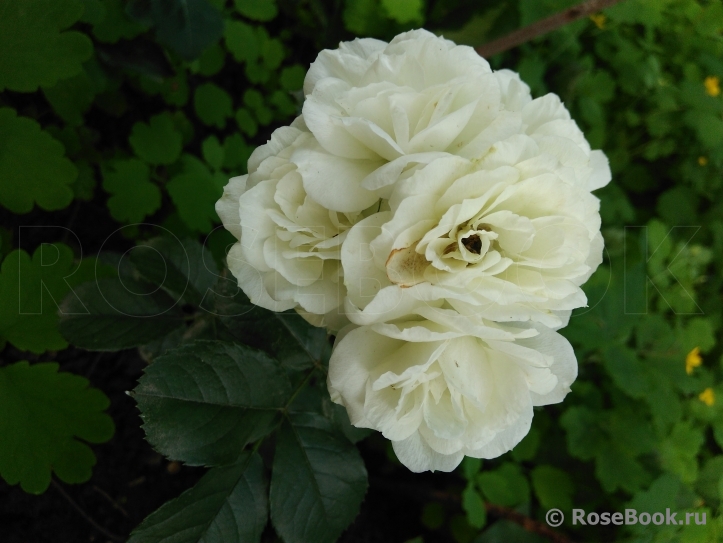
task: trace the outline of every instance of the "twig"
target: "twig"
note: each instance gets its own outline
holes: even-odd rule
[[[119,543],[123,543],[125,540],[124,538],[111,532],[110,532],[101,526],[92,518],[67,494],[60,484],[58,484],[55,480],[51,479],[51,484],[82,517],[98,531],[112,541]]]
[[[129,518],[129,516],[125,509],[119,504],[108,494],[96,485],[93,485],[93,489],[107,499],[111,503],[113,507],[119,511],[127,518]]]
[[[547,538],[553,543],[572,543],[572,540],[562,533],[552,529],[545,524],[524,515],[512,509],[487,502],[485,502],[485,507],[487,512],[515,523],[519,525],[528,532],[532,532]]]
[[[598,12],[617,3],[622,0],[587,0],[587,1],[546,18],[535,22],[498,39],[476,48],[476,52],[482,57],[487,58],[513,48],[579,19]]]
[[[485,507],[488,513],[495,516],[512,522],[519,525],[528,532],[535,533],[546,538],[552,543],[574,543],[566,535],[551,528],[545,524],[507,507],[485,502]],[[404,494],[421,501],[425,501],[429,499],[460,505],[460,496],[437,490],[425,491],[416,486],[394,481],[389,481],[379,478],[374,478],[369,482],[374,486],[393,492]]]

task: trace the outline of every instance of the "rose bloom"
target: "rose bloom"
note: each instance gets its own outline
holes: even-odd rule
[[[314,325],[336,330],[347,322],[339,311],[345,291],[342,281],[340,261],[340,248],[351,226],[361,217],[358,212],[344,213],[328,210],[308,196],[301,175],[290,158],[300,148],[316,146],[313,138],[300,118],[290,126],[277,129],[268,143],[257,148],[248,160],[248,175],[231,178],[215,208],[225,227],[239,240],[229,251],[227,261],[229,268],[252,303],[273,311],[283,311],[294,308]]]
[[[373,39],[360,39],[340,44],[339,49],[322,51],[311,65],[305,80],[303,115],[305,122],[323,150],[336,157],[346,158],[344,176],[339,175],[341,162],[320,159],[318,151],[310,151],[296,160],[299,167],[316,178],[310,194],[329,209],[349,211],[366,209],[380,196],[388,198],[393,184],[401,173],[449,153],[475,161],[488,153],[495,143],[515,134],[537,132],[538,136],[573,137],[601,177],[595,184],[604,185],[606,158],[599,152],[592,153],[564,108],[556,108],[553,99],[523,111],[532,100],[529,88],[510,70],[492,71],[487,62],[470,47],[457,45],[422,29],[399,34],[389,44]],[[579,161],[579,156],[562,158]]]
[[[328,384],[332,400],[346,406],[352,425],[379,430],[389,439],[399,460],[415,473],[429,470],[452,471],[465,455],[481,458],[494,458],[510,450],[528,433],[533,415],[532,407],[561,402],[577,374],[577,363],[571,346],[563,337],[543,326],[515,328],[460,316],[455,310],[428,308],[421,310],[414,320],[401,320],[395,323],[345,328],[338,337],[330,362]]]

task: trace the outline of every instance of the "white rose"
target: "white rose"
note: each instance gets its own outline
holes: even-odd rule
[[[360,217],[358,213],[341,213],[327,209],[309,197],[297,168],[289,159],[294,152],[305,146],[313,148],[316,142],[299,118],[293,125],[276,129],[268,143],[256,149],[248,161],[249,174],[231,179],[215,207],[225,226],[239,241],[229,251],[227,259],[229,268],[252,303],[274,311],[282,311],[294,308],[313,324],[337,330],[347,322],[339,311],[345,293],[341,277],[340,248],[350,228]]]
[[[429,470],[452,471],[466,455],[479,458],[494,458],[510,450],[528,433],[533,415],[532,407],[561,402],[577,374],[577,365],[571,345],[560,335],[542,326],[519,329],[461,317],[451,310],[428,309],[422,313],[434,320],[412,321],[344,329],[337,339],[329,367],[328,384],[332,400],[345,406],[354,425],[378,430],[391,441],[398,459],[414,473]]]
[[[308,192],[326,207],[342,211],[363,210],[380,196],[388,199],[393,184],[404,171],[426,164],[446,153],[476,160],[487,154],[494,144],[515,134],[535,132],[538,139],[564,137],[583,147],[560,158],[566,167],[579,170],[583,154],[589,159],[590,150],[576,126],[554,95],[527,107],[532,100],[529,89],[516,74],[507,70],[492,72],[487,62],[470,47],[460,46],[423,30],[414,30],[395,37],[389,44],[373,39],[360,39],[340,44],[339,49],[322,51],[310,68],[305,81],[304,120],[324,151],[346,161],[319,160],[319,151],[301,151],[293,159],[304,176],[315,178]],[[592,154],[594,161],[605,165],[604,156],[598,152]],[[543,145],[555,147],[548,141]],[[345,175],[338,174],[345,167]],[[586,173],[575,171],[570,175]]]
[[[561,136],[517,134],[495,143],[482,159],[472,160],[450,154],[400,176],[389,201],[390,211],[371,215],[354,226],[342,248],[342,262],[348,294],[346,309],[351,321],[361,325],[392,320],[414,311],[420,305],[436,306],[446,303],[462,313],[477,313],[497,322],[533,320],[554,328],[565,325],[572,309],[586,305],[586,298],[580,287],[602,261],[603,240],[600,234],[599,200],[589,192],[594,177],[606,178],[607,165],[594,164],[580,142]],[[547,98],[530,102],[527,107],[547,108],[553,100]]]

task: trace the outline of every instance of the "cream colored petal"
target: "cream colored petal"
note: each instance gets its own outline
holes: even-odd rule
[[[464,455],[461,451],[447,455],[440,454],[433,450],[419,433],[415,433],[405,440],[392,442],[393,448],[399,460],[411,471],[417,473],[428,471],[437,471],[450,472],[454,470],[463,459]]]

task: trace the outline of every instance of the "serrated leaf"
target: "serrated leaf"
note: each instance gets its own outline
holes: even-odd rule
[[[208,250],[195,240],[189,239],[180,240],[170,236],[164,236],[139,243],[130,254],[131,262],[142,277],[151,283],[164,289],[175,300],[181,299],[199,308],[204,299],[212,294],[210,290],[216,282],[218,270],[212,256]]]
[[[67,206],[72,200],[73,192],[70,186],[76,178],[78,173],[74,165],[64,157],[65,151],[63,145],[46,132],[41,129],[39,124],[33,120],[25,117],[17,116],[15,110],[8,108],[0,108],[0,204],[15,213],[28,213],[35,204],[46,210],[57,210]]]
[[[90,350],[105,351],[114,351],[138,346],[163,337],[183,325],[184,321],[175,301],[152,285],[142,285],[124,276],[122,281],[118,279],[103,279],[81,285],[63,301],[60,310],[62,315],[59,328],[64,338],[74,345]]]
[[[223,192],[223,187],[227,182],[227,176],[222,173],[211,173],[202,161],[191,155],[183,155],[182,160],[183,167],[180,173],[172,178],[167,185],[167,190],[182,220],[191,231],[207,233],[211,231],[215,223],[219,222],[218,216],[215,211],[215,203],[221,196]]]
[[[631,493],[638,491],[650,482],[651,478],[650,473],[632,456],[611,442],[606,442],[596,452],[596,466],[595,473],[605,492],[611,493],[619,488]]]
[[[103,171],[103,188],[111,194],[107,204],[112,217],[121,222],[130,223],[139,223],[147,216],[155,212],[161,205],[161,194],[158,186],[150,181],[150,169],[145,163],[137,159],[113,160]]]
[[[195,486],[169,502],[147,517],[139,527],[132,533],[128,543],[199,543],[215,541],[226,543],[253,543],[259,541],[268,518],[268,484],[265,477],[263,463],[257,454],[244,453],[238,462],[230,466],[213,468],[199,480]]]
[[[235,462],[246,444],[265,435],[272,429],[273,422],[290,395],[290,384],[278,363],[263,353],[247,346],[215,341],[195,341],[158,358],[147,368],[133,394],[138,403],[148,441],[162,454],[190,465],[225,465]]]
[[[197,116],[204,124],[215,126],[221,129],[225,127],[226,119],[232,116],[232,102],[231,98],[227,92],[213,83],[204,83],[197,88],[194,97],[194,105]]]
[[[133,127],[128,141],[138,157],[151,164],[159,164],[170,165],[179,159],[182,148],[182,135],[177,131],[169,114],[165,112],[151,117],[148,124],[141,122],[136,122]]]
[[[52,86],[60,79],[73,76],[80,72],[82,64],[92,55],[93,45],[86,35],[73,31],[64,31],[79,19],[83,12],[83,4],[78,0],[0,0],[0,51],[4,51],[0,58],[0,91],[6,88],[21,92],[33,92],[40,86]]]
[[[81,265],[75,263],[72,250],[63,244],[49,245],[44,243],[36,250],[31,258],[25,251],[17,250],[10,253],[3,262],[0,274],[0,337],[7,340],[19,349],[39,353],[49,350],[60,350],[67,347],[67,343],[58,330],[58,306],[71,287],[87,279],[92,270],[93,260]]]
[[[327,361],[331,350],[325,330],[311,325],[294,311],[279,313],[266,310],[250,303],[247,298],[236,285],[235,279],[226,279],[214,287],[215,295],[214,311],[234,340],[263,350],[278,360],[290,370],[302,370]]]
[[[330,422],[322,416],[309,413],[292,414],[284,422],[278,434],[271,481],[270,500],[271,518],[276,531],[288,543],[332,543],[353,520],[357,514],[367,488],[367,475],[363,461],[355,447],[342,436],[334,433]]]
[[[91,443],[102,443],[109,440],[115,431],[112,419],[103,412],[109,405],[107,397],[99,390],[89,387],[87,379],[68,373],[58,373],[58,363],[29,364],[23,361],[0,368],[0,476],[11,485],[19,483],[26,492],[40,494],[49,487],[52,470],[63,482],[76,483],[87,481],[96,460],[92,450],[80,440]]]
[[[219,40],[223,34],[224,28],[224,21],[220,11],[206,0],[151,0],[151,12],[153,21],[155,25],[158,39],[186,60],[192,60],[198,57],[205,49]]]
[[[274,19],[278,13],[278,9],[276,5],[276,0],[234,0],[234,5],[239,13],[250,19],[259,21],[266,22]]]

